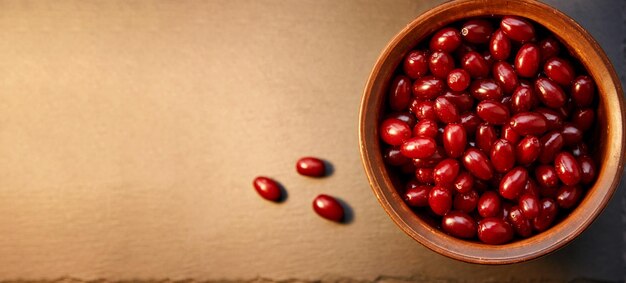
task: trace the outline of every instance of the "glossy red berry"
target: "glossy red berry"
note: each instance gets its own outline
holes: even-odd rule
[[[595,121],[595,113],[593,109],[589,108],[585,109],[580,109],[576,110],[573,114],[572,120],[572,124],[577,128],[583,132],[587,131],[587,130],[591,129]]]
[[[467,135],[464,127],[458,124],[449,124],[444,128],[443,137],[443,144],[445,151],[447,155],[453,158],[457,158],[461,156],[465,149],[467,142]]]
[[[573,186],[579,183],[581,179],[581,171],[580,166],[575,158],[571,153],[567,152],[562,152],[557,154],[554,161],[556,173],[559,178],[564,184],[569,186]]]
[[[501,211],[501,207],[502,203],[500,196],[496,193],[492,191],[485,191],[480,197],[478,201],[477,209],[480,216],[485,217],[493,217],[497,215]]]
[[[519,86],[519,82],[518,77],[513,67],[509,63],[505,62],[496,62],[493,66],[492,74],[496,81],[501,85],[502,91],[506,94],[510,94]]]
[[[468,239],[475,237],[477,230],[477,225],[475,220],[470,216],[466,213],[461,211],[451,211],[442,218],[441,226],[443,230],[449,234],[459,238],[463,238]]]
[[[296,162],[296,169],[298,173],[305,176],[316,177],[323,177],[326,172],[326,167],[324,161],[320,159],[313,157],[303,157]]]
[[[500,27],[507,37],[519,42],[526,42],[532,40],[535,36],[535,31],[533,25],[526,20],[520,17],[514,16],[504,16],[501,22]]]
[[[325,194],[321,194],[316,197],[313,202],[313,208],[316,213],[320,216],[327,219],[332,221],[339,222],[343,221],[344,217],[344,210],[342,205],[333,197]]]
[[[455,69],[451,71],[450,71],[447,77],[447,81],[446,81],[449,88],[454,91],[462,91],[468,88],[471,80],[469,73],[463,69]]]
[[[515,153],[513,145],[509,141],[505,139],[498,139],[493,145],[491,149],[490,155],[490,159],[493,166],[494,170],[500,173],[506,173],[514,167],[516,159],[515,158]]]
[[[483,56],[477,52],[471,51],[465,54],[461,59],[461,67],[469,74],[471,78],[484,78],[488,76],[490,71],[490,66]]]
[[[408,112],[404,111],[402,112],[395,112],[387,114],[384,119],[394,118],[402,121],[408,124],[410,128],[414,127],[417,122],[417,120],[415,116]]]
[[[531,43],[526,43],[520,48],[516,56],[514,61],[515,69],[517,73],[520,77],[530,78],[535,76],[539,70],[540,62],[540,55],[539,48],[535,44]]]
[[[444,28],[436,32],[431,39],[429,46],[431,50],[447,52],[448,53],[454,52],[462,43],[462,39],[460,34],[458,30],[454,28],[448,27],[449,28]]]
[[[485,153],[490,153],[493,145],[498,138],[498,136],[494,127],[488,124],[483,123],[479,125],[476,131],[475,140],[476,146],[480,149]]]
[[[423,158],[417,158],[413,159],[413,164],[417,168],[432,168],[436,165],[442,160],[446,157],[443,149],[439,146],[437,146],[434,153],[431,156]]]
[[[478,100],[486,100],[488,99],[497,101],[501,99],[503,95],[502,89],[498,83],[491,79],[479,79],[474,81],[474,82],[470,84],[470,94]]]
[[[436,152],[437,146],[435,140],[431,138],[423,137],[416,137],[408,140],[402,144],[401,148],[401,153],[407,157],[412,158],[426,158],[430,157]]]
[[[471,174],[466,171],[461,171],[454,180],[453,187],[458,193],[466,193],[472,190],[474,186],[474,178]]]
[[[560,152],[564,144],[564,139],[559,131],[552,131],[545,134],[542,138],[541,136],[540,142],[542,146],[541,152],[539,156],[539,162],[543,164],[551,163],[554,159],[554,156],[559,152]]]
[[[408,108],[412,94],[411,87],[412,83],[408,77],[402,76],[397,76],[392,83],[389,94],[389,105],[392,110],[397,111],[402,111]]]
[[[510,115],[509,108],[503,104],[499,102],[491,100],[482,100],[476,107],[476,112],[479,117],[485,121],[490,124],[497,125],[501,125],[506,123],[509,121]]]
[[[479,44],[483,44],[488,42],[490,37],[493,32],[493,28],[492,24],[488,21],[480,19],[474,19],[467,22],[463,24],[461,31],[462,39],[470,43]]]
[[[563,186],[557,191],[556,200],[558,206],[565,209],[569,209],[573,207],[578,203],[581,198],[582,194],[582,189],[578,186]]]
[[[506,219],[508,223],[510,223],[514,230],[516,234],[524,238],[529,237],[532,233],[532,226],[530,220],[524,214],[522,209],[518,206],[513,206],[509,212],[507,219]]]
[[[430,191],[432,188],[431,186],[423,185],[419,185],[415,187],[407,189],[403,196],[404,201],[411,207],[423,207],[428,206],[428,199]]]
[[[413,87],[413,94],[418,98],[424,100],[433,99],[442,93],[445,87],[445,83],[441,79],[431,76],[426,76],[418,79],[414,82]]]
[[[553,166],[549,165],[539,165],[535,170],[535,178],[539,186],[543,188],[553,188],[559,186],[559,179],[557,175],[556,171]]]
[[[483,219],[478,222],[478,236],[481,241],[485,243],[495,245],[504,244],[512,240],[514,234],[511,226],[505,221],[501,218],[495,217],[489,217]]]
[[[435,111],[434,105],[434,101],[428,101],[414,100],[411,104],[409,109],[411,113],[412,113],[420,120],[427,119],[436,120],[437,118]]]
[[[403,62],[403,69],[406,75],[413,79],[419,78],[427,74],[429,69],[428,64],[428,53],[425,51],[419,51],[415,50],[408,53]]]
[[[253,179],[253,185],[258,194],[265,199],[276,202],[281,200],[282,196],[282,192],[280,186],[277,182],[272,179],[267,177],[260,176]]]
[[[432,75],[438,78],[443,79],[447,78],[448,74],[454,69],[454,58],[449,54],[445,52],[441,51],[436,51],[430,54],[429,61],[429,68]]]
[[[392,166],[401,166],[408,163],[410,159],[401,154],[400,148],[396,147],[389,147],[384,150],[383,157],[384,162]]]
[[[540,194],[540,190],[535,180],[531,178],[530,178],[521,193],[522,195],[525,194],[529,194],[537,196],[541,195]]]
[[[460,118],[461,122],[460,123],[463,127],[465,130],[468,137],[473,137],[475,134],[479,125],[483,122],[482,121],[474,112],[469,112],[462,114]]]
[[[451,209],[452,205],[452,193],[449,188],[436,186],[430,191],[428,202],[431,209],[435,214],[442,216],[446,214]]]
[[[588,76],[584,75],[576,78],[573,82],[571,88],[571,95],[573,99],[577,106],[582,107],[587,107],[591,106],[594,100],[595,94],[595,84],[592,78]]]
[[[436,165],[433,171],[433,177],[436,185],[439,186],[449,187],[453,184],[460,170],[460,163],[455,159],[449,158],[441,161]]]
[[[415,126],[413,130],[413,136],[416,137],[423,137],[436,138],[438,134],[438,127],[437,123],[433,120],[429,119],[421,119]]]
[[[478,194],[475,190],[471,190],[464,193],[458,193],[454,196],[453,207],[456,210],[462,211],[467,213],[471,213],[476,210],[477,205],[479,200]]]
[[[416,169],[415,174],[417,181],[424,184],[434,185],[433,168],[432,168],[421,167]]]
[[[516,148],[516,159],[519,164],[524,165],[528,165],[535,161],[539,156],[541,152],[541,144],[538,138],[534,136],[527,136],[519,142]]]
[[[545,119],[546,120],[547,130],[561,130],[563,126],[563,122],[564,118],[561,114],[551,109],[541,107],[536,109],[535,112],[541,114]]]
[[[380,128],[380,136],[383,141],[388,144],[393,145],[400,145],[411,137],[412,133],[411,129],[408,124],[398,119],[392,118],[383,121]]]
[[[578,157],[578,162],[580,166],[581,174],[581,183],[585,185],[591,184],[595,180],[596,174],[596,168],[595,163],[591,157],[587,156],[582,156]]]
[[[548,107],[553,108],[558,108],[564,106],[567,98],[565,93],[561,87],[550,79],[542,78],[538,78],[535,82],[535,92],[542,103]]]
[[[559,54],[560,50],[560,45],[558,41],[553,37],[547,37],[539,42],[538,45],[540,50],[541,60],[543,62],[544,62],[548,59],[553,57]]]
[[[493,176],[493,171],[492,166],[487,156],[481,151],[475,148],[470,148],[464,153],[463,158],[463,164],[466,170],[479,179],[484,180],[490,180]]]
[[[575,74],[574,69],[569,61],[556,57],[548,59],[544,65],[543,69],[546,76],[555,82],[565,87],[570,85],[574,78]]]
[[[565,123],[562,128],[561,133],[563,140],[565,146],[571,146],[577,144],[578,144],[582,141],[583,137],[583,132],[577,127],[573,124],[567,123]]]
[[[533,194],[524,194],[519,197],[518,203],[519,207],[525,218],[530,219],[532,219],[538,216],[540,211],[540,205],[538,196]]]
[[[494,59],[502,61],[508,59],[511,52],[511,42],[509,38],[505,35],[502,29],[497,29],[493,34],[490,39],[489,48],[490,52]]]
[[[527,86],[518,86],[513,92],[511,99],[511,109],[513,113],[517,113],[526,112],[530,111],[533,107],[536,101],[533,89]]]
[[[539,113],[531,112],[522,112],[517,114],[512,117],[509,123],[511,127],[514,131],[520,135],[524,136],[529,135],[540,135],[544,133],[548,130],[548,122],[544,115]]]
[[[514,131],[510,124],[506,124],[502,126],[501,131],[501,138],[506,140],[510,142],[512,144],[517,144],[521,138],[521,135]]]
[[[512,200],[517,199],[520,194],[526,185],[528,178],[528,173],[526,169],[522,167],[516,167],[511,170],[504,176],[500,182],[499,188],[499,192],[501,196],[507,199]]]
[[[444,123],[455,123],[460,121],[459,112],[455,104],[453,104],[447,97],[440,96],[435,99],[435,112],[439,121],[441,121]]]
[[[466,93],[454,93],[450,91],[446,91],[442,96],[446,98],[456,106],[458,111],[459,111],[459,114],[464,113],[465,113],[470,110],[473,110],[474,106],[474,102],[475,100],[473,97]]]
[[[553,199],[549,198],[545,198],[539,201],[541,206],[540,211],[538,216],[532,220],[533,229],[540,232],[547,230],[551,226],[555,219],[558,212],[558,208],[556,203]]]

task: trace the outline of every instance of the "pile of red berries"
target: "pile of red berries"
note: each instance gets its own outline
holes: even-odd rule
[[[452,24],[437,31],[407,54],[390,83],[385,114],[379,127],[384,159],[390,171],[398,171],[406,187],[397,188],[407,204],[425,219],[435,219],[434,224],[450,235],[465,239],[477,239],[488,244],[502,244],[547,230],[577,205],[596,177],[596,164],[589,154],[588,144],[595,121],[597,100],[595,83],[582,66],[549,31],[527,19],[513,16],[473,19]]]

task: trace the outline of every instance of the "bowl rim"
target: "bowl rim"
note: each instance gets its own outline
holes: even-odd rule
[[[359,144],[362,162],[371,187],[379,202],[394,223],[408,235],[431,250],[451,258],[471,263],[488,264],[508,264],[530,260],[550,253],[568,244],[588,227],[604,209],[618,187],[623,170],[626,145],[626,124],[622,123],[626,117],[623,94],[620,81],[610,61],[600,46],[590,34],[570,17],[550,6],[533,0],[459,0],[439,5],[422,13],[391,39],[377,60],[367,81],[362,98],[359,116]],[[529,238],[502,245],[493,246],[458,239],[450,236],[426,224],[416,216],[410,217],[413,212],[404,203],[396,192],[383,164],[377,132],[381,109],[376,109],[376,98],[380,102],[386,93],[384,85],[389,83],[392,74],[384,74],[383,69],[390,68],[388,59],[393,55],[403,55],[419,42],[446,24],[468,18],[513,15],[528,18],[550,30],[561,42],[585,67],[596,83],[597,94],[601,96],[599,108],[606,109],[606,123],[600,130],[606,142],[602,156],[604,163],[599,167],[596,182],[579,205],[568,217],[548,230]],[[406,43],[405,37],[422,32],[412,43]],[[563,40],[564,37],[579,38],[577,42]],[[545,19],[547,15],[558,19],[555,21]],[[396,70],[397,63],[389,70]],[[608,115],[608,113],[618,113],[621,115]],[[603,64],[591,64],[599,61]],[[403,53],[398,49],[406,49]],[[577,224],[573,226],[564,224]]]

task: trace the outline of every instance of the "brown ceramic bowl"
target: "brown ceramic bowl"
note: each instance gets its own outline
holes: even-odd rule
[[[519,262],[539,257],[559,249],[571,241],[589,226],[605,207],[618,186],[624,162],[625,139],[623,94],[618,77],[606,55],[598,44],[584,29],[568,16],[549,6],[535,1],[505,0],[462,0],[446,3],[434,8],[421,15],[395,36],[384,50],[377,61],[366,85],[360,111],[359,137],[362,161],[373,191],[384,209],[396,224],[409,236],[434,251],[449,257],[468,262],[486,264],[505,264]],[[391,78],[405,55],[420,42],[426,39],[435,31],[448,24],[472,17],[487,17],[491,16],[516,15],[530,19],[543,26],[555,35],[574,57],[579,60],[596,82],[599,99],[596,133],[594,157],[598,165],[598,175],[593,187],[589,189],[580,203],[567,217],[548,230],[528,238],[501,245],[489,245],[455,238],[426,223],[405,204],[395,188],[398,183],[395,173],[383,164],[378,129]]]

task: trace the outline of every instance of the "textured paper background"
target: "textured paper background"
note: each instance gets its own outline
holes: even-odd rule
[[[240,1],[65,1],[0,1],[0,243],[0,279],[49,279],[68,277],[83,279],[191,279],[203,280],[268,278],[313,280],[398,278],[410,280],[481,281],[568,280],[574,278],[624,280],[625,263],[624,230],[626,202],[622,188],[599,219],[576,241],[553,255],[527,263],[509,266],[487,267],[455,262],[431,252],[402,233],[386,215],[371,193],[358,156],[357,119],[362,88],[373,64],[388,40],[414,17],[440,1]],[[549,2],[573,16],[600,41],[624,79],[624,3],[620,1],[553,1]],[[333,194],[349,203],[355,215],[349,225],[338,225],[319,218],[311,211],[311,200],[319,193]],[[333,175],[324,179],[308,179],[295,174],[294,161],[305,154],[328,158],[336,168]],[[282,181],[289,193],[287,201],[276,205],[260,199],[251,187],[251,180],[262,173]]]

